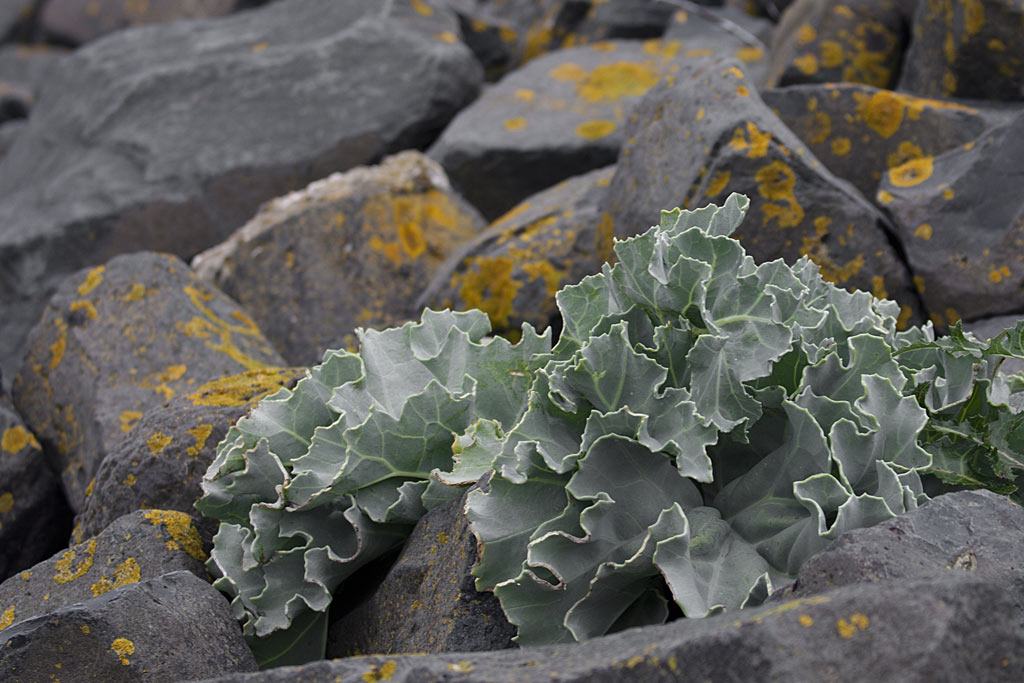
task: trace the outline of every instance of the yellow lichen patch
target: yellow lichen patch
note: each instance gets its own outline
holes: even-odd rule
[[[421,0],[412,0],[411,4],[414,9],[420,14],[424,16],[432,16],[434,13],[434,9],[429,5]]]
[[[194,405],[215,406],[240,406],[263,397],[279,389],[294,378],[286,369],[268,367],[249,371],[211,381],[199,387],[195,392],[187,395]]]
[[[715,53],[711,48],[693,48],[685,51],[684,55],[688,58],[699,58],[711,56]]]
[[[511,277],[515,267],[512,260],[504,256],[496,257],[475,257],[469,260],[465,273],[454,275],[452,285],[456,287],[466,308],[476,308],[487,313],[495,330],[506,327],[512,310],[512,304],[522,284]]]
[[[14,498],[12,493],[8,492],[4,492],[3,494],[0,494],[0,514],[4,514],[10,511],[14,506]]]
[[[814,221],[815,236],[803,236],[800,253],[806,256],[819,266],[822,278],[835,284],[841,284],[858,274],[865,264],[864,254],[859,254],[854,258],[842,265],[835,263],[824,240],[832,221],[827,216],[819,216]]]
[[[16,609],[14,605],[12,605],[5,609],[0,617],[0,630],[5,629],[14,623]]]
[[[765,53],[763,49],[759,47],[746,45],[741,47],[736,51],[735,56],[742,61],[748,63],[753,63],[763,58]]]
[[[91,568],[96,548],[96,539],[90,539],[84,548],[80,545],[70,548],[62,553],[61,557],[56,562],[56,571],[53,580],[59,584],[67,583],[82,576]],[[76,567],[75,562],[80,551],[83,555]]]
[[[40,449],[41,447],[35,436],[21,425],[16,425],[6,428],[1,439],[0,437],[0,447],[3,451],[14,454],[22,450],[25,446],[30,445],[36,449]]]
[[[696,115],[696,120],[701,121],[704,117],[706,113],[706,112],[705,108],[701,107],[698,111]]]
[[[812,54],[803,54],[794,59],[793,62],[799,71],[804,74],[809,76],[815,74],[819,69],[818,59]]]
[[[144,297],[146,293],[146,288],[141,284],[135,282],[129,292],[120,299],[125,302],[134,302],[141,301]]]
[[[118,657],[122,665],[126,666],[130,665],[130,661],[127,656],[134,654],[135,648],[133,642],[125,638],[116,638],[111,644],[110,650],[114,652]]]
[[[891,169],[918,158],[924,156],[921,148],[915,144],[909,141],[903,141],[899,143],[897,150],[889,154],[887,158],[887,167]]]
[[[169,365],[161,372],[156,375],[156,379],[161,383],[173,381],[181,378],[187,370],[187,365]]]
[[[834,155],[839,156],[845,156],[851,150],[851,142],[849,138],[845,137],[836,137],[831,144],[831,150]]]
[[[854,97],[857,102],[856,107],[856,112],[866,125],[883,138],[889,138],[898,130],[902,123],[906,106],[906,102],[898,95],[889,91],[879,90],[869,97],[861,93],[854,93]]]
[[[1003,52],[1006,50],[1006,46],[1004,42],[997,38],[993,38],[988,41],[987,46],[990,51],[999,52]]]
[[[584,139],[591,140],[599,139],[605,137],[615,131],[617,126],[615,122],[607,119],[597,119],[585,121],[578,125],[575,130],[576,135]]]
[[[889,180],[895,187],[909,187],[917,185],[931,177],[933,170],[934,157],[930,156],[923,156],[916,159],[913,159],[888,171]]]
[[[142,417],[142,413],[138,411],[134,411],[128,410],[129,411],[124,411],[120,414],[119,419],[122,431],[127,432],[133,429],[138,420]]]
[[[518,88],[514,93],[515,98],[525,102],[532,102],[535,97],[535,91],[530,89],[522,88]]]
[[[945,311],[946,322],[947,321],[949,325],[953,325],[961,320],[961,316],[956,310],[951,307],[947,307]]]
[[[602,262],[612,263],[615,259],[614,246],[614,222],[612,216],[607,211],[602,213],[597,229],[597,253]]]
[[[1005,264],[998,269],[993,266],[990,267],[989,278],[993,283],[999,283],[1004,279],[1010,277],[1011,273],[1010,269]]]
[[[172,441],[172,437],[160,431],[156,431],[146,441],[147,446],[151,454],[156,455],[163,451]]]
[[[525,117],[520,116],[514,117],[504,120],[502,125],[507,130],[511,132],[517,132],[527,128],[527,122]]]
[[[801,614],[798,618],[799,623],[804,627],[811,627],[814,622],[813,618],[807,614]]]
[[[463,660],[458,662],[448,664],[447,666],[448,670],[458,673],[468,673],[473,671],[475,668],[471,661]]]
[[[980,0],[962,0],[964,15],[964,28],[967,34],[971,36],[976,35],[981,31],[984,25],[984,3]]]
[[[946,188],[942,193],[942,197],[946,200],[950,200],[954,198],[955,194],[954,190],[951,188]]]
[[[745,127],[736,127],[733,137],[728,144],[730,148],[740,152],[745,152],[749,158],[759,158],[765,156],[772,137],[771,133],[766,131],[760,131],[753,122],[748,121]]]
[[[651,63],[616,62],[597,66],[578,83],[576,89],[577,96],[588,102],[615,101],[623,97],[643,95],[660,80],[659,74]]]
[[[88,485],[85,490],[85,496],[90,498],[93,493],[95,485],[96,480],[94,476]]]
[[[832,40],[823,40],[819,45],[819,52],[821,56],[821,65],[826,68],[834,68],[840,66],[844,61],[845,57],[842,45],[836,41]]]
[[[582,80],[587,76],[587,72],[577,64],[572,62],[566,62],[554,67],[548,71],[548,76],[554,80],[561,82],[577,82]]]
[[[434,39],[440,42],[451,44],[455,44],[459,41],[458,36],[454,33],[450,31],[443,31],[433,36]]]
[[[244,315],[235,317],[243,324],[234,325],[219,318],[204,302],[212,299],[212,294],[205,293],[190,285],[183,288],[193,305],[201,312],[203,317],[195,316],[188,322],[178,322],[179,329],[186,335],[206,339],[206,345],[212,350],[223,353],[248,370],[266,368],[265,364],[243,353],[233,341],[232,334],[238,334],[251,337],[261,337],[259,329],[251,319]],[[216,337],[218,341],[213,341],[210,337]]]
[[[86,296],[96,288],[103,281],[103,274],[105,270],[105,266],[99,266],[92,269],[88,272],[84,281],[77,287],[77,291],[80,296]]]
[[[925,293],[925,281],[923,277],[919,275],[913,275],[913,282],[916,290],[921,293]]]
[[[739,84],[736,89],[736,94],[741,97],[745,97],[749,96],[750,92],[748,88],[743,84]]]
[[[872,278],[872,294],[879,299],[885,299],[889,297],[885,286],[884,277],[880,275],[874,275]]]
[[[708,198],[712,198],[720,194],[725,189],[729,182],[732,173],[728,170],[727,170],[716,173],[711,179],[708,184],[707,193]]]
[[[188,514],[184,512],[172,510],[147,510],[144,514],[145,519],[149,520],[154,526],[160,525],[164,526],[178,546],[195,559],[204,562],[208,559],[202,548],[202,541]]]
[[[902,330],[906,330],[913,315],[913,308],[907,305],[901,305],[900,312],[897,317],[897,329]]]
[[[130,557],[116,566],[112,575],[103,577],[91,586],[93,597],[98,596],[111,590],[133,583],[137,583],[141,577],[141,571],[139,566],[134,558]]]
[[[876,197],[878,201],[882,204],[889,204],[893,202],[895,198],[891,193],[885,190],[882,190],[877,193]]]
[[[809,24],[805,23],[798,28],[796,35],[798,44],[805,45],[811,43],[816,39],[817,35],[816,29]]]
[[[809,124],[807,132],[808,140],[811,144],[819,144],[825,141],[831,133],[831,120],[828,115],[820,111],[816,111],[811,116],[811,120]]]
[[[193,436],[196,441],[195,445],[187,448],[187,454],[191,456],[196,456],[204,447],[207,440],[212,432],[212,424],[201,424],[192,429],[186,430],[186,433]]]
[[[368,683],[374,683],[378,681],[386,681],[391,679],[397,669],[397,663],[393,660],[389,660],[379,666],[371,665],[370,669],[362,674],[362,679]]]
[[[121,484],[127,486],[133,486],[137,481],[136,476],[130,472],[122,481]]]
[[[660,40],[655,39],[645,41],[643,47],[644,52],[652,56],[656,56],[665,59],[671,59],[675,57],[682,46],[682,42],[678,40]]]
[[[87,300],[79,300],[71,303],[69,308],[71,312],[85,311],[83,312],[87,320],[91,320],[96,318],[98,314],[94,304]]]
[[[50,345],[51,359],[49,367],[51,371],[56,368],[62,360],[66,347],[66,332],[61,331],[56,341]]]
[[[837,620],[837,630],[840,636],[844,638],[850,638],[858,631],[866,629],[869,625],[869,621],[868,617],[861,613],[854,613],[849,620],[841,619]]]
[[[419,226],[416,222],[408,221],[399,225],[398,231],[399,243],[407,256],[412,259],[418,258],[426,249],[426,242]]]
[[[533,207],[530,201],[523,201],[495,220],[492,226],[496,226],[500,224],[509,223]]]
[[[91,632],[90,626],[86,625],[82,625],[79,627],[83,634],[89,635]]]
[[[793,192],[795,187],[795,176],[791,168],[782,161],[777,160],[758,170],[755,174],[755,179],[758,183],[758,190],[761,196],[769,201],[762,206],[765,224],[775,219],[779,227],[794,227],[800,224],[804,217],[804,210],[796,200]]]
[[[526,263],[522,265],[523,271],[529,275],[531,281],[540,278],[544,280],[547,293],[549,297],[553,298],[560,288],[562,281],[567,275],[566,271],[556,268],[547,261],[540,261],[532,263]]]
[[[402,259],[399,245],[394,242],[386,242],[376,235],[371,238],[369,244],[370,248],[382,254],[397,266],[401,265]]]

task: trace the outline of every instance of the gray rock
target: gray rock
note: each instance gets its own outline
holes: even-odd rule
[[[40,445],[33,434],[28,430],[6,395],[0,390],[0,582],[48,557],[65,545],[71,529],[71,512],[61,489],[60,478],[47,461]]]
[[[897,301],[902,305],[901,323],[920,321],[922,308],[900,255],[891,244],[891,226],[885,216],[848,183],[831,174],[796,135],[765,104],[735,61],[709,61],[685,68],[675,75],[675,85],[659,84],[640,102],[625,132],[627,138],[605,201],[617,237],[622,238],[642,232],[657,222],[661,209],[696,208],[723,201],[734,191],[751,198],[750,210],[735,236],[758,263],[781,258],[791,263],[806,255],[820,267],[823,277],[843,287],[855,287]]]
[[[740,612],[635,629],[573,645],[538,647],[494,652],[358,657],[266,671],[257,674],[224,676],[216,680],[226,682],[352,683],[385,679],[393,682],[458,681],[467,683],[554,680],[566,682],[617,681],[788,681],[853,680],[928,683],[937,680],[1018,681],[1024,676],[1024,630],[1018,626],[1016,608],[1001,586],[976,580],[926,581],[850,586],[824,594]]]
[[[200,281],[183,262],[171,255],[142,252],[116,257],[107,263],[66,278],[30,336],[31,350],[13,384],[13,402],[61,473],[63,485],[73,510],[80,511],[98,466],[142,415],[179,394],[193,394],[209,381],[250,369],[284,366],[283,361],[249,317],[229,297]],[[147,452],[157,455],[172,442],[170,434],[154,434],[146,444]]]
[[[676,12],[664,35],[663,39],[678,39],[682,41],[686,51],[690,55],[704,54],[709,57],[738,59],[744,63],[747,76],[759,87],[767,84],[770,74],[770,61],[768,47],[775,29],[775,23],[767,18],[749,15],[739,3],[734,2],[716,6],[705,7],[697,3],[689,9]]]
[[[419,318],[420,309],[411,306],[446,257],[487,227],[475,209],[453,192],[441,167],[414,150],[387,158],[378,166],[362,167],[315,182],[305,189],[268,202],[257,215],[225,242],[196,256],[192,264],[197,273],[239,301],[289,363],[305,365],[319,363],[326,349],[354,348],[356,327],[384,328]]]
[[[23,40],[29,38],[33,32],[34,18],[43,0],[0,0],[0,43],[12,40]]]
[[[1024,157],[1024,110],[1013,121],[990,130],[971,141],[938,156],[917,158],[888,171],[879,186],[879,200],[889,209],[924,302],[936,325],[943,327],[960,319],[975,319],[1021,311],[1020,291],[1024,284],[1024,196],[1020,191],[1024,171],[1019,160]]]
[[[204,563],[207,558],[200,535],[187,513],[163,510],[139,510],[116,520],[98,535],[76,544],[0,584],[0,606],[14,624],[105,594],[122,586],[157,577],[170,571],[187,571],[206,581],[207,575]]]
[[[11,683],[26,683],[56,679],[76,681],[99,680],[115,683],[131,681],[175,681],[202,676],[213,676],[257,670],[256,663],[243,638],[226,599],[206,582],[185,571],[177,571],[111,591],[99,597],[21,622],[0,631],[0,678]]]
[[[21,119],[7,122],[4,126],[0,126],[0,161],[5,156],[8,151],[23,134],[28,128],[27,121]]]
[[[34,45],[13,44],[0,47],[0,81],[16,85],[28,91],[33,98],[37,97],[54,69],[58,69],[69,51],[65,49],[44,44]]]
[[[9,378],[25,348],[25,338],[61,277],[80,268],[104,262],[116,254],[144,249],[169,252],[188,258],[217,243],[250,218],[260,203],[335,172],[373,161],[388,153],[429,144],[450,118],[476,94],[481,79],[480,66],[452,32],[458,30],[454,15],[437,8],[428,18],[416,12],[409,2],[381,3],[358,0],[290,0],[221,18],[153,25],[120,32],[79,49],[55,70],[35,105],[29,128],[0,163],[0,316],[6,324],[0,347],[0,364]]]
[[[477,542],[462,511],[465,501],[464,496],[431,510],[417,524],[394,565],[376,591],[365,601],[329,627],[326,656],[330,658],[369,653],[384,654],[488,651],[512,647],[511,639],[516,633],[515,627],[508,623],[497,599],[492,593],[477,593],[470,571],[477,560]]]
[[[454,187],[489,220],[494,220],[522,200],[564,179],[614,163],[625,136],[623,129],[631,109],[651,86],[689,61],[681,41],[618,41],[562,50],[534,59],[484,92],[478,100],[458,114],[427,154],[443,166]]]

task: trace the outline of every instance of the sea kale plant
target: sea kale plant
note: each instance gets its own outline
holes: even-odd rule
[[[755,263],[731,235],[750,203],[734,194],[720,207],[662,213],[661,225],[615,245],[618,262],[557,294],[564,327],[556,344],[525,325],[518,345],[493,337],[485,314],[424,311],[421,321],[382,331],[359,331],[360,352],[329,351],[297,386],[267,398],[230,430],[204,480],[200,511],[222,521],[209,565],[264,662],[273,660],[299,642],[313,623],[322,635],[323,613],[352,572],[401,543],[421,515],[480,481],[464,507],[483,554],[475,571],[478,589],[495,592],[522,645],[582,640],[631,626],[663,622],[676,612],[692,618],[757,604],[841,532],[878,523],[926,502],[920,474],[929,472],[949,484],[984,486],[1015,496],[1024,457],[1024,415],[1012,406],[1024,378],[996,373],[1003,357],[1024,357],[1024,322],[984,344],[957,328],[938,340],[930,325],[897,331],[897,304],[827,284],[811,261]]]

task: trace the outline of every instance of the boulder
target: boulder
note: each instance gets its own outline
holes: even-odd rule
[[[883,173],[912,159],[935,156],[972,140],[991,127],[1013,118],[1014,110],[1006,107],[987,107],[984,103],[929,99],[855,83],[809,84],[764,90],[761,94],[764,101],[831,172],[853,184],[868,198],[873,200]]]
[[[431,680],[455,680],[467,683],[555,680],[567,682],[641,680],[813,681],[848,680],[924,682],[936,680],[936,671],[948,680],[971,680],[1012,683],[1024,677],[1024,635],[1012,600],[998,584],[964,578],[854,585],[802,599],[700,619],[682,619],[666,625],[641,627],[578,644],[526,648],[493,652],[356,657],[215,679],[224,683],[260,683],[300,681],[304,683],[352,683],[380,680],[402,683]]]
[[[116,257],[106,264],[69,276],[51,299],[42,319],[29,336],[31,349],[13,385],[13,399],[19,411],[60,472],[72,509],[80,512],[98,466],[142,415],[179,394],[192,394],[208,381],[249,369],[284,366],[284,362],[248,316],[233,301],[195,276],[183,262],[171,255],[142,252]],[[166,434],[146,443],[151,452],[158,452],[170,442]]]
[[[431,510],[416,525],[397,560],[375,592],[353,610],[329,627],[326,654],[330,658],[372,653],[377,654],[460,652],[488,651],[513,647],[511,640],[517,630],[507,621],[495,594],[476,592],[475,581],[470,572],[477,559],[477,541],[463,512],[464,496]]]
[[[455,188],[489,220],[493,220],[524,199],[565,179],[615,162],[620,145],[626,138],[622,130],[632,107],[649,88],[689,60],[681,41],[626,41],[620,40],[561,50],[538,58],[502,79],[456,117],[427,153],[444,167]]]
[[[1024,283],[1024,196],[1019,192],[1024,174],[1020,161],[1024,156],[1024,111],[1010,122],[987,131],[977,138],[940,155],[918,157],[888,171],[879,186],[877,200],[889,209],[914,275],[914,279],[933,321],[941,328],[962,318],[973,319],[1017,312],[1021,309],[1020,293]]]
[[[674,39],[682,40],[687,55],[737,59],[744,63],[747,76],[759,86],[767,84],[770,66],[768,48],[776,25],[771,20],[749,14],[736,3],[705,7],[695,4],[690,9],[677,11],[663,36],[665,40]]]
[[[185,512],[160,510],[139,510],[118,519],[96,536],[74,545],[29,569],[16,574],[0,585],[0,608],[15,624],[99,596],[122,586],[157,577],[170,571],[185,570],[206,581],[207,577],[204,563],[207,558],[199,532]]]
[[[153,25],[116,33],[79,49],[55,69],[34,106],[29,128],[0,163],[0,318],[6,322],[0,345],[0,365],[10,379],[25,348],[25,337],[61,278],[73,271],[107,261],[116,254],[142,250],[166,251],[187,258],[223,240],[252,216],[260,204],[337,171],[373,162],[388,153],[428,145],[456,112],[477,94],[481,77],[479,64],[457,38],[455,16],[439,7],[428,17],[416,12],[412,0],[382,4],[357,0],[290,0],[220,18]]]
[[[605,200],[616,237],[623,238],[644,231],[658,220],[661,209],[702,207],[711,202],[721,203],[732,192],[744,193],[752,201],[746,218],[735,236],[758,263],[782,258],[791,263],[805,255],[818,265],[825,279],[845,287],[855,287],[901,303],[901,324],[920,320],[922,308],[900,255],[892,244],[889,220],[848,183],[834,176],[766,105],[735,62],[708,61],[676,73],[675,86],[664,83],[651,90],[636,109],[624,134],[628,136]]]
[[[421,154],[411,151],[385,159],[378,167],[362,167],[315,182],[304,189],[267,203],[257,215],[225,242],[195,257],[192,264],[197,273],[239,301],[289,363],[308,366],[319,362],[325,350],[354,346],[356,327],[389,327],[420,316],[411,305],[447,256],[487,227],[480,214],[452,191],[441,167]]]
[[[65,546],[71,529],[72,514],[61,489],[60,478],[48,462],[36,437],[28,430],[5,393],[0,390],[0,582],[48,557]]]
[[[0,620],[0,677],[7,681],[82,680],[99,680],[115,683],[134,681],[171,681],[257,670],[256,663],[243,638],[226,599],[206,582],[185,571],[174,571],[140,583],[134,583],[99,596],[4,628]]]
[[[456,253],[440,270],[417,303],[417,308],[465,310],[475,308],[488,313],[494,333],[513,335],[520,333],[522,323],[527,322],[542,331],[558,317],[555,295],[558,290],[600,270],[603,263],[613,258],[610,218],[599,209],[615,167],[606,167],[562,182],[526,199],[492,224],[488,230]]]
[[[34,31],[35,17],[44,0],[0,0],[0,42],[29,39]]]
[[[152,408],[139,419],[125,425],[130,429],[99,465],[81,510],[75,519],[74,540],[96,535],[119,517],[139,509],[178,510],[192,515],[199,527],[211,537],[216,530],[216,521],[203,518],[192,507],[202,494],[200,483],[215,455],[218,445],[230,427],[262,398],[282,387],[291,388],[305,373],[305,369],[285,368],[269,368],[252,370],[211,381],[186,394],[175,395],[167,404]]]
[[[918,1],[913,17],[910,46],[905,56],[898,88],[929,97],[952,97],[1019,101],[1024,100],[1024,3],[1019,0],[974,0],[959,2],[951,0]]]

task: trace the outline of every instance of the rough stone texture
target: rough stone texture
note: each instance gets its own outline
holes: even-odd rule
[[[890,210],[914,274],[914,279],[934,323],[943,327],[962,318],[973,319],[1020,311],[1024,274],[1024,195],[1020,190],[1024,177],[1024,111],[1011,122],[992,129],[975,139],[939,156],[914,159],[887,172],[879,187],[878,200]]]
[[[239,9],[245,9],[261,4],[263,0],[158,0],[154,2],[127,2],[123,0],[47,0],[38,19],[40,30],[51,40],[72,45],[81,45],[108,33],[129,27],[188,18],[205,18],[223,16]]]
[[[554,680],[565,682],[618,681],[898,681],[902,683],[932,683],[940,671],[945,680],[1018,681],[1024,676],[1024,631],[1018,626],[1015,607],[1001,586],[971,579],[855,585],[824,594],[755,609],[697,620],[680,620],[667,625],[638,628],[579,644],[482,653],[350,658],[266,671],[258,674],[223,676],[219,682],[355,683],[386,679],[393,682],[458,681],[467,683]]]
[[[890,241],[888,220],[854,188],[828,171],[796,136],[769,110],[735,62],[708,61],[679,72],[674,86],[658,85],[640,103],[624,135],[628,136],[605,200],[617,237],[623,238],[644,231],[658,220],[660,210],[676,207],[697,208],[712,202],[722,203],[732,191],[744,194],[752,201],[746,218],[735,235],[758,263],[781,258],[791,263],[804,254],[820,266],[823,277],[839,285],[866,290],[898,301],[902,306],[901,323],[919,321],[922,308],[905,267]]]
[[[494,220],[518,202],[569,177],[614,163],[624,138],[623,125],[632,107],[649,88],[689,60],[681,41],[609,41],[590,46],[563,50],[535,59],[496,84],[471,105],[459,113],[429,151],[429,156],[441,163],[455,188],[489,220]]]
[[[678,10],[662,38],[682,40],[686,53],[693,56],[701,55],[720,58],[735,58],[744,63],[747,76],[759,87],[767,83],[770,72],[770,61],[767,48],[776,25],[770,20],[748,14],[736,4],[727,4],[720,7],[703,7],[698,5],[690,11]]]
[[[94,598],[122,586],[160,576],[169,571],[185,570],[206,581],[207,575],[204,563],[207,558],[199,533],[187,513],[165,510],[139,510],[116,520],[97,536],[72,546],[48,559],[0,583],[0,610],[11,623],[16,623]]]
[[[284,386],[290,388],[305,374],[305,368],[254,370],[212,381],[187,394],[174,396],[166,405],[152,408],[139,420],[125,425],[130,430],[99,466],[83,508],[75,520],[75,540],[96,535],[115,519],[138,509],[182,510],[196,518],[196,524],[211,536],[216,532],[217,521],[203,518],[192,507],[202,494],[200,483],[216,453],[217,447],[229,428],[262,398]]]
[[[784,12],[771,44],[772,82],[780,86],[802,83],[823,83],[845,81],[865,84],[880,88],[894,88],[899,77],[903,54],[906,48],[910,22],[917,0],[848,0],[840,3],[829,0],[795,0]]]
[[[0,0],[0,41],[20,40],[28,38],[32,30],[34,19],[42,0]]]
[[[65,545],[71,526],[71,513],[60,486],[60,478],[47,461],[36,438],[26,427],[7,396],[0,390],[0,581],[47,558]]]
[[[327,348],[354,347],[356,327],[389,327],[420,316],[412,304],[446,257],[487,228],[485,222],[470,205],[453,193],[440,165],[411,150],[387,159],[377,167],[362,167],[315,182],[303,190],[269,202],[253,219],[222,244],[198,255],[192,262],[196,272],[239,301],[289,363],[308,366],[319,362]]]
[[[874,199],[881,178],[886,171],[913,159],[932,157],[974,139],[991,127],[1007,121],[1015,115],[1012,109],[987,107],[980,103],[928,99],[859,84],[809,84],[766,90],[761,93],[763,100],[789,128],[795,132],[830,171],[853,184],[869,199]]]
[[[15,84],[29,91],[34,97],[40,92],[52,69],[58,68],[64,57],[68,54],[67,50],[44,44],[32,45],[15,44],[0,46],[0,81]]]
[[[477,542],[462,511],[465,501],[464,496],[430,511],[419,521],[395,563],[373,595],[329,628],[326,656],[330,658],[370,653],[381,654],[489,651],[513,647],[511,640],[516,628],[508,622],[494,593],[477,593],[470,571],[477,560]]]
[[[487,312],[495,333],[515,335],[524,321],[539,329],[547,328],[557,314],[555,295],[558,290],[600,270],[603,263],[613,258],[610,218],[599,209],[615,168],[608,167],[566,180],[525,200],[495,222],[487,231],[458,252],[445,264],[417,303],[417,307],[460,310],[476,308]]]
[[[999,585],[1016,608],[1018,625],[1024,633],[1024,570],[1024,509],[1007,498],[985,490],[944,494],[916,509],[870,528],[859,529],[843,534],[825,549],[808,559],[800,569],[795,583],[773,599],[811,596],[854,583],[890,581],[897,579],[924,579],[943,580],[962,572],[976,579]]]
[[[172,255],[143,252],[116,257],[106,264],[69,276],[54,296],[30,338],[31,349],[13,386],[13,402],[60,471],[72,510],[81,511],[87,489],[100,463],[144,412],[162,405],[178,393],[190,394],[209,381],[244,370],[285,365],[252,321],[233,301],[195,276],[186,265]],[[162,440],[153,441],[152,447],[158,450]]]
[[[16,624],[0,632],[0,678],[11,683],[30,683],[49,680],[97,680],[114,683],[133,681],[177,681],[190,678],[256,670],[256,663],[243,638],[226,599],[206,582],[185,571],[175,571],[144,582],[126,586],[85,602]]]
[[[8,121],[5,125],[0,126],[0,161],[5,156],[8,151],[22,134],[26,131],[28,126],[27,121],[23,120]]]
[[[458,42],[455,15],[438,8],[428,17],[416,12],[411,0],[382,3],[353,0],[290,0],[221,18],[162,24],[122,31],[79,49],[57,68],[34,106],[29,128],[0,163],[0,318],[6,322],[0,345],[0,363],[9,379],[14,373],[29,329],[35,324],[47,299],[63,275],[123,253],[144,249],[170,252],[188,258],[222,240],[251,217],[261,202],[299,188],[334,172],[377,160],[387,153],[428,145],[456,111],[477,94],[481,69],[469,50]]]
[[[1000,100],[1024,100],[1024,0],[932,0],[918,2],[913,18],[912,37],[899,81],[898,88],[930,97],[955,97]]]

